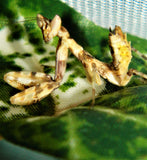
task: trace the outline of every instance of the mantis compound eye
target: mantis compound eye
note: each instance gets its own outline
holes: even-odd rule
[[[44,41],[47,42],[50,40],[49,37],[49,35],[51,31],[51,24],[49,20],[50,19],[48,19],[43,16],[39,14],[37,16],[37,23],[42,32]]]

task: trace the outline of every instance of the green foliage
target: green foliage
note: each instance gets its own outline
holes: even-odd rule
[[[143,157],[146,158],[147,140],[147,125],[144,120],[141,120],[140,117],[135,117],[132,115],[127,115],[118,110],[114,110],[103,108],[100,106],[95,106],[92,110],[85,108],[81,107],[67,112],[59,117],[51,118],[43,116],[38,117],[34,118],[28,118],[23,120],[19,120],[14,121],[12,126],[10,122],[3,125],[2,129],[0,129],[7,139],[15,143],[18,143],[27,147],[41,151],[45,153],[53,155],[61,158],[70,159],[77,159],[79,160],[86,159],[84,160],[93,159],[139,159]],[[3,132],[7,129],[12,132]]]
[[[109,106],[111,108],[120,109],[125,112],[128,113],[145,114],[147,114],[147,96],[146,98],[147,92],[147,85],[143,85],[145,86],[135,87],[131,87],[120,90],[109,94],[104,95],[96,99],[96,105],[100,105],[106,107],[104,106]]]

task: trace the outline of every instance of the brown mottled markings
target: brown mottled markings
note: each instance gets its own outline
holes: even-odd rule
[[[33,86],[31,85],[29,86],[25,85],[20,84],[25,88],[23,89],[27,89],[31,87]]]
[[[111,55],[112,55],[113,57],[114,53],[113,47],[110,46],[112,44],[109,43],[109,47]]]
[[[40,101],[39,99],[34,99],[32,103],[36,103]]]
[[[135,69],[130,69],[127,73],[130,77],[133,73],[133,70]]]
[[[96,68],[96,64],[94,62],[91,64],[93,69]]]
[[[31,76],[35,76],[36,74],[36,72],[31,72]]]
[[[48,85],[47,87],[49,90],[53,88],[53,84]]]
[[[61,27],[61,31],[66,32],[68,31],[62,26]]]
[[[67,33],[68,32],[66,28],[62,26],[61,25],[61,29],[60,30],[65,33]]]
[[[84,62],[82,63],[85,69],[89,68],[88,67],[86,63]]]
[[[92,83],[92,78],[88,73],[88,71],[86,75],[86,76],[89,82]]]
[[[46,75],[45,79],[46,77],[46,81],[51,82],[49,81],[53,81],[52,77],[50,75]]]
[[[84,57],[82,53],[79,53],[78,56],[79,61],[81,61],[81,63],[84,59]]]
[[[85,51],[86,58],[90,58],[91,59],[92,58],[93,60],[94,57],[88,53],[86,52]]]
[[[35,94],[37,98],[37,95],[43,91],[43,90],[40,86],[40,84],[39,84],[35,86]]]

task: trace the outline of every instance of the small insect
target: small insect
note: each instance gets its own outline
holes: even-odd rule
[[[131,46],[127,39],[126,34],[124,34],[119,26],[115,26],[115,30],[114,28],[113,32],[110,28],[109,39],[109,44],[111,53],[113,60],[110,64],[102,62],[94,57],[86,51],[77,43],[74,39],[70,38],[70,35],[66,28],[61,25],[61,18],[57,15],[51,20],[48,19],[39,14],[37,16],[37,23],[42,32],[44,41],[46,42],[50,41],[53,37],[58,36],[59,40],[57,49],[56,54],[56,64],[55,77],[53,78],[49,75],[44,73],[36,72],[28,72],[24,71],[18,72],[10,72],[4,75],[4,79],[7,83],[16,88],[23,91],[18,93],[10,98],[11,104],[22,105],[29,105],[37,102],[48,96],[51,92],[59,87],[64,75],[66,68],[66,63],[68,56],[68,50],[70,50],[74,55],[83,65],[85,69],[88,81],[92,84],[93,94],[93,104],[95,99],[95,94],[94,83],[101,85],[102,83],[101,77],[118,86],[123,86],[127,85],[133,75],[137,75],[147,79],[147,75],[138,71],[134,69],[127,70],[132,58],[131,51]]]

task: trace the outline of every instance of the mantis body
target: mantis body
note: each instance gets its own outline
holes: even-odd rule
[[[127,39],[126,34],[124,34],[119,26],[115,26],[115,29],[112,31],[110,28],[109,39],[109,44],[113,60],[110,64],[102,62],[94,57],[86,51],[77,43],[74,39],[70,38],[70,35],[66,29],[61,24],[61,19],[57,14],[51,21],[39,14],[37,16],[37,21],[38,25],[42,31],[44,41],[46,42],[50,41],[53,37],[58,36],[59,40],[58,46],[56,52],[56,64],[55,77],[53,78],[49,75],[44,73],[38,72],[28,72],[24,71],[18,72],[10,72],[4,75],[4,79],[7,83],[16,88],[23,91],[18,93],[10,98],[11,104],[22,105],[29,105],[37,102],[49,95],[51,92],[59,87],[64,75],[66,68],[66,63],[68,56],[68,50],[70,50],[74,55],[83,65],[85,69],[87,77],[92,86],[96,83],[96,84],[100,85],[102,84],[101,77],[118,86],[124,86],[128,84],[133,75],[138,75],[147,80],[147,75],[143,73],[136,71],[138,70],[132,69],[128,70],[128,67],[131,61],[132,56],[131,53],[131,46]],[[93,87],[93,102],[94,104],[95,91]]]

